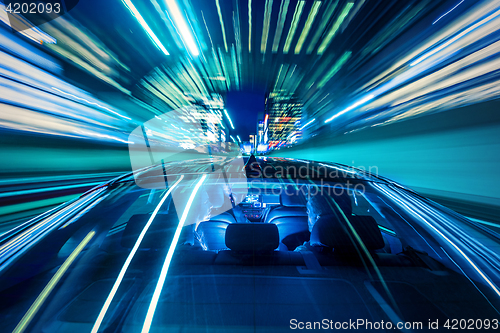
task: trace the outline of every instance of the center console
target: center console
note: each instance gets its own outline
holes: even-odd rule
[[[239,204],[245,217],[249,220],[253,222],[260,221],[264,212],[265,208],[262,203],[262,196],[258,194],[249,194],[245,197],[244,201]]]

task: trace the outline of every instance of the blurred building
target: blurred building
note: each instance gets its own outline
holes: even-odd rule
[[[295,135],[300,127],[300,121],[302,114],[302,102],[296,97],[292,97],[282,96],[274,92],[268,95],[266,106],[266,112],[269,116],[267,123],[267,132],[269,147],[270,149],[279,147],[287,144]]]

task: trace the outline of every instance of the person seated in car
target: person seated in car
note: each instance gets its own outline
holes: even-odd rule
[[[341,188],[337,188],[327,193],[319,192],[314,195],[310,195],[306,205],[308,217],[308,225],[309,231],[311,234],[316,223],[322,216],[331,215],[329,218],[334,218],[334,216],[341,221],[345,218],[349,218],[352,214],[352,206],[351,197],[347,191],[347,190]],[[308,250],[312,246],[324,246],[320,243],[315,244],[309,241],[302,243],[304,244],[296,248],[296,251]]]
[[[312,232],[314,226],[316,222],[322,215],[331,214],[332,210],[331,205],[323,194],[319,193],[315,195],[311,195],[308,200],[306,206],[308,217],[308,226],[309,232]],[[295,251],[310,251],[312,246],[316,244],[310,244],[310,241],[306,241],[301,245],[296,248]]]

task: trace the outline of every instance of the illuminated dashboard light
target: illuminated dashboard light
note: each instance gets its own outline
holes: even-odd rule
[[[187,24],[175,0],[164,0],[172,17],[179,31],[182,38],[186,44],[190,52],[194,56],[199,56],[199,51],[190,29]]]
[[[240,143],[241,143],[241,140],[238,134],[237,137],[237,138]]]
[[[236,142],[236,141],[232,135],[230,135],[230,137],[235,144]]]
[[[144,325],[141,333],[148,333],[150,329],[152,321],[162,289],[163,288],[167,273],[177,244],[185,221],[189,212],[195,196],[203,182],[204,182],[207,176],[205,173],[198,182],[190,196],[185,209],[181,218],[178,225],[171,244],[166,257],[153,295],[152,300],[148,309]]]
[[[91,332],[96,333],[99,331],[100,326],[109,307],[123,279],[126,272],[142,241],[145,235],[156,216],[159,210],[163,204],[166,199],[174,189],[184,177],[182,174],[181,176],[174,185],[170,187],[153,212],[147,223],[140,234],[135,244],[125,262],[115,282],[109,295],[105,302],[103,307],[100,312]]]
[[[169,55],[168,51],[165,48],[154,33],[150,28],[144,19],[130,0],[121,0],[141,25],[151,39],[154,43],[164,54]]]

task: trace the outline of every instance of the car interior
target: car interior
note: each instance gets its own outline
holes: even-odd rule
[[[320,320],[327,318],[340,321],[355,317],[377,320],[403,320],[408,321],[444,319],[464,314],[478,318],[493,318],[496,312],[468,279],[422,252],[413,249],[400,237],[390,221],[390,214],[371,202],[369,197],[348,190],[339,195],[332,195],[332,209],[318,215],[313,226],[309,227],[308,201],[311,194],[311,186],[283,186],[286,191],[250,190],[240,203],[227,211],[220,210],[220,202],[212,207],[210,220],[185,225],[180,234],[163,290],[159,299],[151,332],[173,331],[234,332],[288,332],[290,318],[301,320]],[[128,213],[111,221],[98,246],[84,250],[78,269],[70,272],[60,287],[65,293],[57,293],[47,305],[37,327],[40,332],[69,331],[90,331],[117,277],[116,276],[152,214],[143,210],[121,208]],[[136,332],[141,330],[154,292],[157,280],[179,222],[172,200],[166,209],[158,213],[145,234],[114,298],[102,327],[107,332]],[[51,269],[0,293],[1,298],[14,294],[34,279],[43,284],[55,272]],[[467,300],[461,296],[467,292]]]

